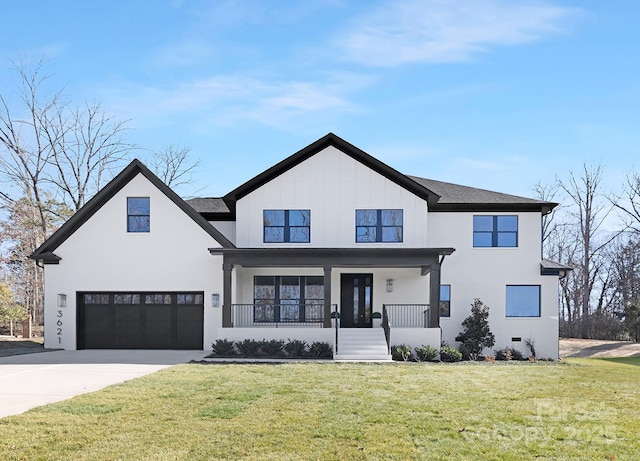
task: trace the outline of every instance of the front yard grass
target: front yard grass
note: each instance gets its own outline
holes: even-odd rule
[[[338,363],[244,364],[216,365],[185,364],[100,391],[0,420],[0,452],[4,460],[126,460],[299,459],[303,460],[394,459],[496,459],[575,459],[614,460],[637,459],[637,439],[640,426],[640,357],[621,360],[571,359],[563,363],[360,364]]]

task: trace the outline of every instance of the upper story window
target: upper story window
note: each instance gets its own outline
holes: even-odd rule
[[[310,210],[263,210],[264,236],[264,243],[310,243]]]
[[[356,243],[379,242],[403,242],[403,209],[362,209],[356,211]]]
[[[451,285],[440,285],[440,317],[450,317],[451,315],[450,309],[451,293]]]
[[[150,197],[127,197],[127,232],[138,233],[146,233],[150,232]]]
[[[494,216],[477,215],[473,217],[473,247],[518,247],[518,217],[514,215]]]
[[[506,317],[541,317],[541,308],[540,297],[541,289],[540,285],[506,285]]]

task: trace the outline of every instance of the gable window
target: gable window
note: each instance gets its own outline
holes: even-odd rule
[[[254,322],[319,322],[323,319],[324,299],[324,278],[320,276],[254,276]]]
[[[356,211],[356,243],[382,242],[403,242],[403,209],[361,209]]]
[[[450,317],[451,314],[450,309],[451,289],[451,285],[440,285],[440,317]]]
[[[541,317],[541,312],[540,295],[541,291],[540,285],[506,285],[506,317]]]
[[[518,217],[514,215],[496,216],[491,216],[477,215],[473,217],[473,247],[518,247]]]
[[[134,233],[146,233],[150,232],[150,197],[127,197],[127,232]]]
[[[310,210],[263,210],[264,236],[264,243],[310,243]]]

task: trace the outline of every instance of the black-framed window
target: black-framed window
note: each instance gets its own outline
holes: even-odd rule
[[[403,209],[358,209],[356,212],[356,242],[361,243],[384,242],[403,242]]]
[[[324,304],[324,276],[254,276],[254,322],[261,322],[309,322],[322,320]]]
[[[518,216],[514,215],[498,215],[494,216],[486,215],[475,215],[473,218],[473,247],[518,247]]]
[[[451,313],[450,309],[451,295],[451,285],[446,284],[440,286],[440,301],[439,305],[440,311],[440,317],[450,317]]]
[[[150,197],[127,197],[127,231],[131,233],[146,233],[150,232]]]
[[[541,317],[541,289],[540,285],[506,285],[506,317]]]
[[[310,210],[264,210],[263,215],[264,231],[263,238],[265,243],[310,243]]]

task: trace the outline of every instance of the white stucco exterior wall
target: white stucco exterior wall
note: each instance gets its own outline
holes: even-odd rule
[[[221,322],[220,308],[211,308],[211,293],[219,293],[222,300],[222,256],[212,256],[206,248],[221,246],[216,241],[174,203],[142,175],[138,174],[73,234],[54,251],[61,259],[59,265],[46,265],[45,270],[45,348],[76,349],[76,291],[204,291],[204,347],[208,349],[213,341],[213,336]],[[127,197],[150,197],[150,233],[127,233]],[[57,308],[57,293],[67,294],[67,307],[62,309]],[[62,318],[58,317],[57,310],[62,310]],[[62,328],[59,335],[57,328]]]
[[[286,243],[287,247],[323,247],[330,248],[353,247],[424,247],[427,242],[427,205],[425,201],[335,148],[330,146],[239,200],[236,211],[237,221],[236,246],[256,248],[282,246],[263,242],[263,209],[311,209],[311,242],[302,244]],[[355,209],[403,209],[403,243],[355,243]]]
[[[443,340],[455,345],[454,339],[462,330],[461,322],[469,315],[474,298],[479,298],[491,308],[489,318],[491,330],[496,336],[495,349],[513,347],[529,355],[525,342],[528,338],[534,339],[538,357],[558,359],[558,287],[557,276],[540,276],[541,246],[541,216],[539,212],[501,213],[447,213],[430,213],[428,243],[430,247],[451,246],[457,250],[445,259],[441,273],[441,284],[451,284],[451,318],[441,318]],[[473,215],[518,215],[518,248],[473,248]],[[506,316],[506,285],[541,285],[541,317],[514,318]],[[512,342],[513,337],[520,337],[522,342]]]

